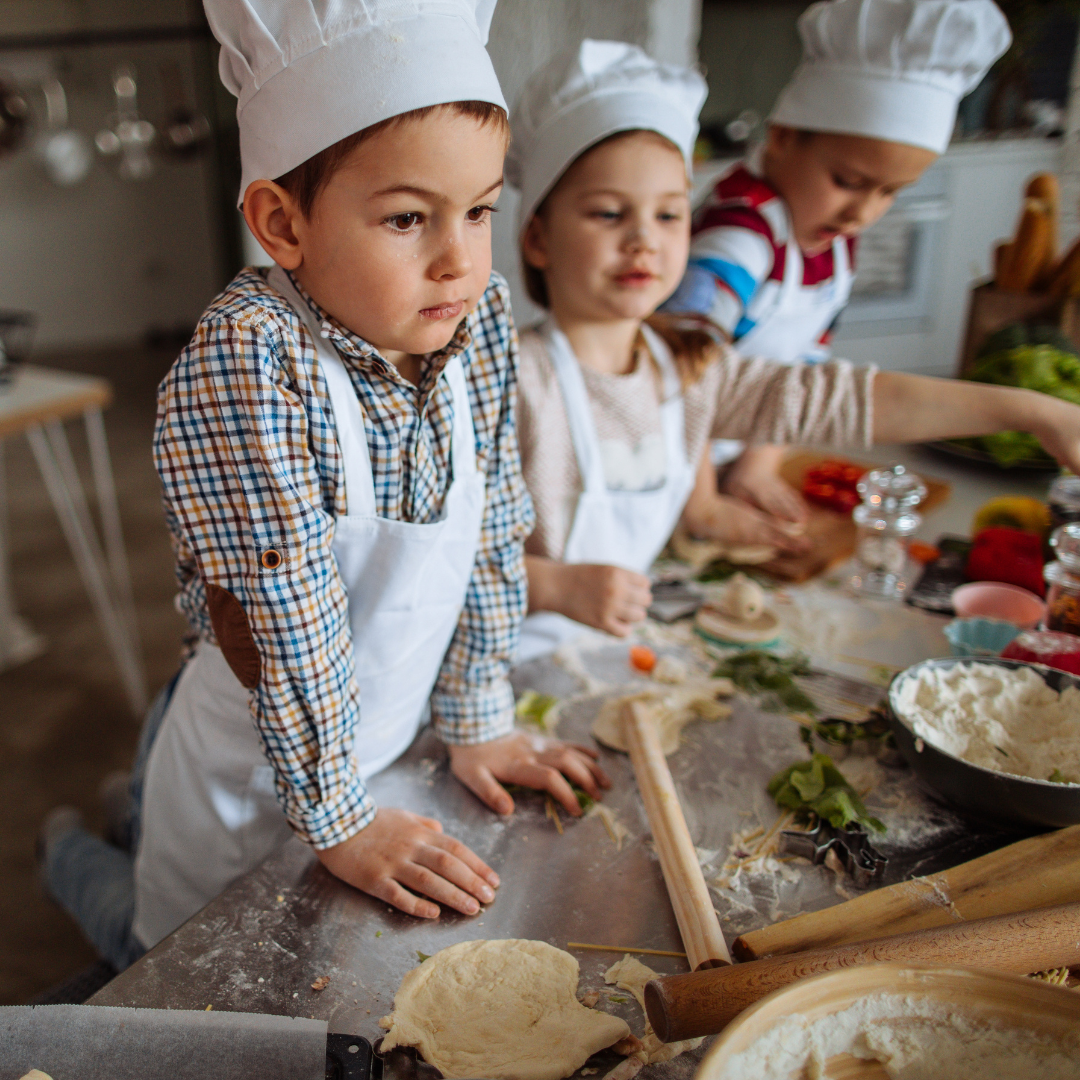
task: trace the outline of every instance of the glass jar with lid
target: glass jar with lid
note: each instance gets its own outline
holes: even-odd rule
[[[1047,501],[1050,510],[1052,527],[1056,528],[1064,524],[1080,521],[1080,477],[1068,471],[1063,471],[1054,481],[1047,494]]]
[[[1057,559],[1044,567],[1044,576],[1048,586],[1047,601],[1047,629],[1080,635],[1080,523],[1070,523],[1059,526],[1053,533],[1049,542]]]
[[[916,508],[926,496],[927,488],[920,477],[910,472],[902,464],[867,472],[858,483],[857,490],[863,502],[853,510],[853,518],[858,530],[854,573],[850,580],[851,587],[859,594],[883,598],[893,598],[901,596],[907,585],[905,574],[911,536],[923,521]]]

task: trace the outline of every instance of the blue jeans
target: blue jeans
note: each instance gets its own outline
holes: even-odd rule
[[[101,955],[120,972],[133,963],[147,951],[131,932],[134,910],[134,859],[140,835],[142,800],[148,758],[179,678],[179,671],[156,697],[145,718],[130,778],[130,806],[125,847],[117,847],[82,828],[71,829],[47,845],[44,858],[44,879],[49,892],[72,917]]]

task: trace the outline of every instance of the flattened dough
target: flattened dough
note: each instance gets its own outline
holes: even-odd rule
[[[379,1023],[389,1030],[381,1045],[385,1051],[397,1046],[415,1046],[427,1062],[437,1067],[448,1080],[482,1077],[492,1080],[558,1080],[573,1074],[591,1055],[629,1035],[627,1023],[617,1017],[582,1006],[576,998],[579,970],[575,957],[544,942],[516,939],[463,942],[440,951],[406,974],[394,999],[394,1012]]]
[[[675,557],[689,564],[695,573],[703,569],[710,563],[717,559],[724,559],[736,565],[757,565],[771,561],[779,554],[776,548],[765,545],[729,545],[721,541],[695,539],[683,530],[678,528],[671,538],[671,550]]]
[[[730,680],[724,678],[708,679],[698,678],[685,681],[676,685],[656,685],[638,693],[612,698],[605,702],[591,728],[592,735],[605,746],[624,753],[630,751],[623,732],[622,707],[628,701],[641,701],[653,705],[658,726],[662,751],[667,756],[678,750],[682,730],[687,724],[697,719],[710,720],[724,719],[732,713],[729,705],[716,699],[733,695],[735,687]]]

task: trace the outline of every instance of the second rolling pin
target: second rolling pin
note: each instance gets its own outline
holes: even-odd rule
[[[942,872],[876,889],[848,901],[744,934],[733,942],[732,953],[741,961],[767,956],[826,948],[857,940],[887,936],[949,924],[1071,902],[1080,896],[1080,826],[1072,826],[1017,842]]]
[[[1023,974],[1080,963],[1080,902],[966,922],[884,938],[756,960],[717,970],[698,971],[650,980],[645,989],[646,1012],[652,1027],[662,1041],[671,1042],[719,1032],[743,1010],[777,989],[821,972],[882,961],[894,961],[970,967]]]
[[[731,958],[724,939],[662,748],[650,707],[642,701],[628,701],[623,707],[623,725],[636,779],[646,810],[667,889],[691,969],[731,964]]]

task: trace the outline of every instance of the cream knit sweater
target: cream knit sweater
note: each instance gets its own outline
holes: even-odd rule
[[[698,463],[708,440],[722,438],[761,443],[796,443],[864,447],[871,444],[873,432],[872,389],[877,369],[839,360],[819,364],[783,365],[761,358],[746,358],[726,347],[697,382],[685,389],[685,444],[690,462]],[[521,335],[520,370],[517,422],[524,476],[536,509],[537,526],[525,546],[529,554],[561,559],[582,487],[563,399],[542,337],[532,330]],[[609,488],[636,491],[662,484],[666,471],[660,421],[660,378],[654,362],[647,362],[624,375],[605,374],[581,367],[601,448]]]

